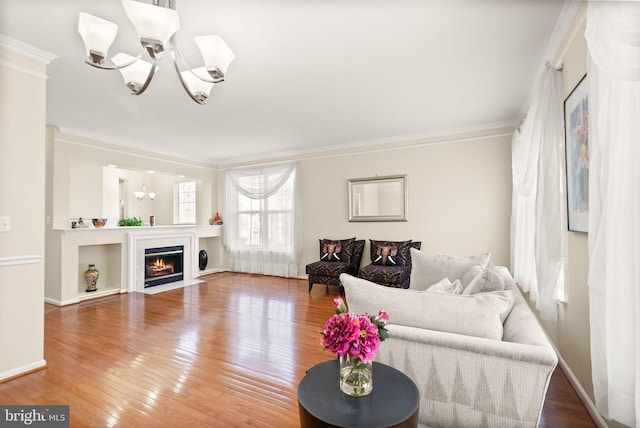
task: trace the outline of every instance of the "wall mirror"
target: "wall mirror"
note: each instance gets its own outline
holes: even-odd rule
[[[366,221],[407,221],[407,211],[408,203],[406,175],[397,175],[393,176],[376,177],[353,179],[348,179],[349,191],[349,222]]]

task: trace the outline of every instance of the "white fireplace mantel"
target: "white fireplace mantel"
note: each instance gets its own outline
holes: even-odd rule
[[[195,228],[162,228],[160,229],[148,228],[133,232],[128,233],[128,255],[127,264],[128,292],[143,291],[144,289],[145,249],[152,248],[174,246],[183,246],[184,250],[183,273],[185,281],[191,281],[196,279],[195,275],[197,267],[195,254],[197,253],[197,236]]]
[[[177,225],[173,226],[139,227],[117,227],[70,229],[47,229],[47,255],[45,262],[47,273],[45,279],[45,302],[60,306],[77,303],[85,300],[117,294],[144,290],[151,295],[150,290],[159,291],[160,286],[144,289],[144,249],[151,247],[182,245],[185,251],[184,260],[184,276],[183,285],[190,285],[199,282],[198,276],[222,271],[221,266],[221,242],[222,226],[214,225]],[[94,263],[101,273],[97,285],[97,291],[87,293],[84,273],[88,265]],[[198,251],[203,249],[210,253],[209,260],[213,266],[201,271],[198,270]]]

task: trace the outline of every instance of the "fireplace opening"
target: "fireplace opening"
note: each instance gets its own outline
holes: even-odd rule
[[[144,286],[145,288],[183,280],[184,278],[183,264],[184,258],[184,246],[171,246],[169,247],[162,247],[145,249],[145,273]]]

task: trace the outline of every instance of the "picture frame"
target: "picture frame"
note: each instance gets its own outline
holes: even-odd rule
[[[588,181],[589,171],[588,98],[588,79],[586,73],[564,101],[566,169],[568,229],[575,232],[588,232],[589,199],[588,195],[589,185]]]
[[[407,221],[408,201],[406,175],[386,176],[348,179],[349,193],[349,222],[398,221]]]

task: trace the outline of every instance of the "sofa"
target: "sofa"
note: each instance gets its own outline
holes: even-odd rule
[[[375,360],[394,367],[408,375],[416,384],[420,392],[419,426],[426,427],[533,427],[538,425],[549,381],[558,361],[555,351],[519,290],[507,268],[490,265],[485,255],[462,258],[427,254],[425,263],[424,253],[412,250],[413,270],[409,289],[389,288],[346,274],[340,276],[349,312],[375,314],[384,309],[389,315],[389,338],[381,344]]]

